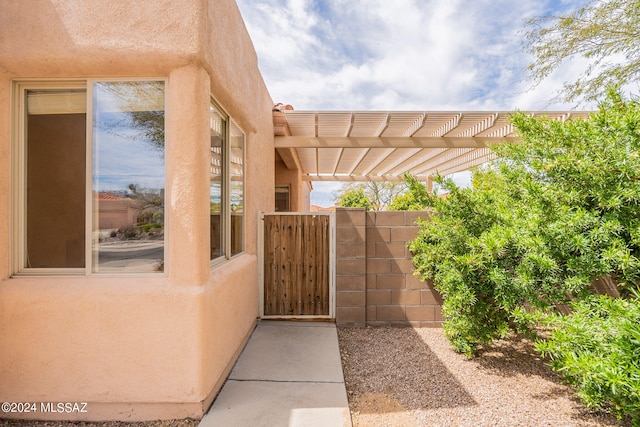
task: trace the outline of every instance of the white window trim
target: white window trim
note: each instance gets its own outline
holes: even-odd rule
[[[169,215],[166,208],[166,194],[164,218],[165,223],[164,246],[164,267],[162,272],[93,272],[93,261],[92,241],[94,220],[93,215],[92,188],[93,160],[93,84],[97,82],[158,81],[164,82],[165,132],[168,119],[167,96],[168,79],[155,77],[126,78],[59,79],[39,79],[35,80],[23,79],[13,81],[10,108],[12,116],[10,154],[11,161],[10,210],[10,230],[11,228],[9,257],[12,276],[98,276],[135,277],[167,277],[167,251],[169,236],[167,224]],[[85,191],[85,268],[26,268],[25,244],[26,222],[25,178],[26,158],[26,100],[27,90],[46,90],[71,90],[84,89],[86,93],[86,127],[85,144],[86,150]],[[164,171],[166,188],[167,164],[165,160]],[[165,151],[167,142],[165,138]]]
[[[247,134],[228,114],[214,98],[210,96],[210,103],[226,122],[225,129],[223,152],[225,155],[223,159],[224,163],[222,176],[221,221],[224,237],[224,254],[214,259],[210,260],[210,266],[213,267],[223,264],[230,260],[242,255],[246,252],[246,220],[247,216],[246,203],[246,156]],[[231,158],[230,154],[231,122],[243,133],[243,174],[242,179],[243,187],[243,206],[242,229],[242,250],[236,254],[231,255],[231,244],[232,240],[231,233],[230,188],[230,182]]]
[[[242,226],[241,228],[242,232],[242,250],[237,253],[238,254],[231,255],[231,246],[229,249],[230,259],[237,257],[245,253],[246,249],[246,220],[247,216],[246,191],[246,157],[247,135],[245,131],[239,126],[235,120],[230,119],[241,133],[243,137],[242,156],[242,186],[243,194],[242,205],[243,203]],[[229,156],[229,172],[231,169],[231,156]],[[229,200],[228,205],[230,210],[230,189],[229,187]],[[231,242],[231,230],[229,230],[229,242]],[[230,187],[231,179],[229,176],[228,184]],[[230,130],[229,132],[229,138],[230,136]]]

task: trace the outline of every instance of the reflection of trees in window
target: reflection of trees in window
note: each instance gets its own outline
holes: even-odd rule
[[[244,135],[235,122],[231,120],[230,133],[230,193],[230,208],[233,213],[240,213],[244,211]]]
[[[164,81],[133,82],[129,81],[94,82],[93,101],[93,190],[102,193],[110,192],[122,198],[111,204],[106,199],[98,204],[94,229],[97,239],[94,243],[94,271],[101,272],[122,270],[143,272],[163,270],[164,253]]]
[[[138,185],[131,183],[128,188],[131,192],[129,195],[130,198],[140,202],[143,210],[139,218],[139,222],[145,224],[157,224],[162,228],[164,224],[164,195],[162,191],[145,189]]]
[[[139,82],[112,82],[95,84],[108,96],[107,102],[111,104],[110,112],[125,113],[121,118],[105,126],[112,134],[134,140],[138,140],[140,135],[144,135],[144,142],[151,142],[153,147],[164,156],[165,132],[164,91],[164,81],[143,81]],[[138,129],[142,133],[122,133],[121,129]]]
[[[147,138],[161,150],[164,148],[164,111],[136,111],[128,113],[132,116],[131,117],[134,126],[142,130]]]
[[[243,183],[242,181],[232,181],[230,185],[231,186],[230,191],[230,205],[232,212],[241,212],[244,210],[243,203],[244,196]]]

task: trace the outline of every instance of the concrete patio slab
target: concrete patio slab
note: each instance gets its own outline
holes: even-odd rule
[[[210,410],[201,421],[200,427],[235,426],[324,426],[351,426],[351,422],[341,363],[335,324],[322,322],[296,322],[262,321],[258,324],[219,395]]]
[[[238,361],[232,371],[229,378],[239,380],[253,380],[325,382],[343,382],[343,375],[335,325],[331,323],[289,322],[263,322],[259,323]]]
[[[350,417],[343,384],[331,383],[248,381],[229,380],[216,400],[211,410],[200,423],[200,427],[239,426],[283,426],[298,427],[316,426],[320,427],[337,426],[351,426]]]

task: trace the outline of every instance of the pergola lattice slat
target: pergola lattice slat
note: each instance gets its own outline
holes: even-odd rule
[[[274,119],[278,115],[275,139],[275,146],[279,151],[288,150],[296,154],[305,180],[314,181],[394,181],[401,180],[404,173],[411,173],[424,180],[437,172],[444,175],[469,169],[491,160],[494,156],[489,147],[494,144],[519,141],[510,122],[512,112],[498,111],[474,111],[466,112],[444,111],[308,111],[287,110],[274,112]],[[536,116],[545,116],[562,121],[586,117],[591,113],[586,111],[561,111],[551,112],[537,111],[527,113]]]

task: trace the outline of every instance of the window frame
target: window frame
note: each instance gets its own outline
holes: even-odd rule
[[[213,108],[225,122],[222,152],[222,170],[221,174],[222,178],[221,189],[222,193],[221,202],[221,228],[223,235],[223,254],[216,258],[210,260],[210,268],[220,265],[245,253],[246,249],[246,133],[238,124],[220,105],[213,96],[210,96],[209,108]],[[231,133],[232,123],[242,133],[242,199],[243,203],[242,226],[242,250],[232,255],[231,217]]]
[[[285,184],[281,185],[275,185],[275,194],[277,198],[277,194],[286,194],[286,210],[282,210],[278,211],[276,208],[276,212],[291,212],[291,185],[289,184]],[[278,191],[280,190],[287,190],[285,191]],[[277,207],[277,202],[276,205]]]
[[[242,167],[242,210],[241,233],[240,237],[241,241],[242,249],[234,254],[233,249],[231,231],[231,164],[232,160],[229,154],[229,177],[228,181],[229,189],[228,193],[229,199],[227,206],[229,210],[229,259],[235,258],[245,252],[246,242],[246,166],[246,132],[238,125],[236,121],[230,118],[229,133],[229,152],[231,153],[232,144],[231,139],[231,130],[234,125],[242,135],[242,157],[241,161]]]
[[[9,256],[11,277],[26,276],[115,276],[119,277],[134,276],[167,277],[167,244],[169,240],[167,225],[169,215],[166,209],[166,194],[165,196],[163,260],[164,267],[162,272],[136,272],[124,271],[103,272],[93,271],[94,264],[93,249],[93,231],[95,218],[92,181],[93,175],[93,84],[103,82],[138,82],[151,81],[164,82],[165,139],[166,137],[168,79],[163,77],[132,77],[114,78],[107,77],[103,78],[71,79],[21,79],[13,80],[10,104],[11,119],[10,168],[10,245]],[[85,266],[81,268],[32,268],[26,266],[26,235],[27,221],[26,180],[27,160],[26,156],[27,94],[29,90],[77,90],[84,88],[86,95],[85,149],[85,240]],[[167,182],[167,161],[163,168],[165,189]]]

